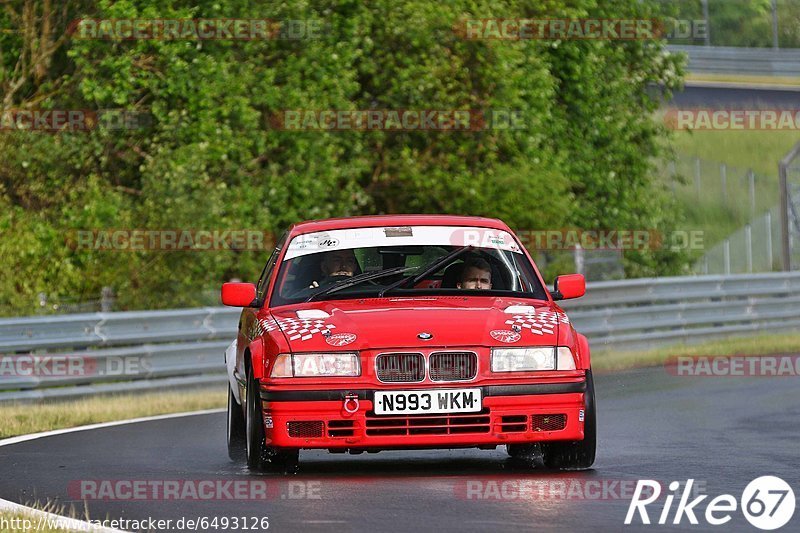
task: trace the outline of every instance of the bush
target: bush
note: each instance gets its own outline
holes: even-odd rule
[[[325,23],[321,38],[298,40],[206,41],[64,40],[49,60],[27,72],[6,107],[125,109],[149,113],[148,127],[129,130],[99,128],[90,132],[52,135],[24,132],[4,135],[0,141],[0,200],[2,204],[0,249],[10,273],[0,281],[0,312],[31,313],[37,291],[67,295],[98,295],[102,286],[113,286],[122,308],[171,307],[211,303],[205,294],[229,278],[255,279],[268,252],[112,252],[69,248],[71,229],[134,228],[260,229],[276,233],[294,221],[326,217],[399,212],[450,213],[496,216],[519,229],[575,227],[668,230],[673,222],[672,208],[655,184],[654,162],[662,155],[667,132],[651,117],[660,100],[647,89],[656,83],[671,89],[680,82],[681,68],[658,41],[536,41],[464,40],[452,28],[465,18],[512,17],[565,18],[651,18],[657,2],[549,0],[542,2],[488,0],[435,3],[419,0],[271,3],[244,0],[180,1],[167,8],[152,0],[68,4],[67,12],[45,13],[43,2],[32,2],[43,24],[33,24],[34,41],[0,36],[13,53],[1,56],[4,82],[13,81],[16,56],[56,42],[70,20],[78,18],[254,18],[319,20]],[[298,109],[510,109],[523,119],[524,128],[475,131],[279,131],[269,121],[281,111]],[[629,256],[629,271],[639,274],[671,273],[680,269],[680,256],[657,257]],[[4,29],[27,24],[7,10],[0,17]]]

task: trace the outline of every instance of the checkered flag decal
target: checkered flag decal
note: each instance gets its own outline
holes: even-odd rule
[[[326,335],[330,333],[330,330],[335,329],[335,325],[331,324],[326,324],[324,320],[320,319],[305,319],[285,318],[278,320],[280,327],[288,337],[290,341],[295,340],[309,340],[316,334]]]
[[[258,334],[260,335],[265,332],[269,332],[279,328],[278,323],[272,317],[267,319],[263,319],[258,322]]]
[[[504,322],[512,327],[517,326],[522,329],[526,329],[535,335],[553,334],[555,326],[559,323],[569,323],[569,319],[565,314],[548,311],[542,311],[537,313],[512,315],[512,319]]]

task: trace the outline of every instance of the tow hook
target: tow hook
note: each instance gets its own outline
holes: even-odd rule
[[[357,394],[346,394],[343,400],[343,407],[345,411],[349,414],[353,414],[358,411],[360,406]]]

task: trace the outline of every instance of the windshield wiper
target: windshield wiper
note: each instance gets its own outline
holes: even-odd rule
[[[452,251],[448,254],[437,259],[425,266],[421,267],[422,271],[418,274],[412,277],[408,277],[388,286],[379,292],[379,297],[383,297],[387,292],[410,284],[412,286],[427,276],[439,270],[442,266],[455,259],[467,251],[474,249],[473,245],[468,245]]]
[[[365,272],[348,279],[340,281],[328,287],[316,292],[308,297],[304,302],[310,302],[315,300],[322,296],[327,295],[358,284],[371,280],[398,274],[418,267],[408,267],[402,266],[389,269],[371,272]]]

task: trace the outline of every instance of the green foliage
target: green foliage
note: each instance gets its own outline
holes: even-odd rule
[[[333,216],[411,212],[498,216],[516,228],[656,229],[667,232],[676,219],[667,197],[654,183],[654,162],[662,156],[667,133],[651,116],[659,103],[647,89],[657,83],[670,90],[680,82],[681,68],[659,42],[464,40],[452,28],[465,18],[512,17],[567,18],[649,18],[655,4],[622,0],[498,0],[430,2],[421,0],[262,2],[246,0],[203,0],[164,2],[152,0],[103,1],[96,3],[65,2],[68,18],[258,18],[324,21],[322,36],[313,39],[232,41],[146,40],[66,40],[45,79],[55,88],[37,107],[93,109],[121,108],[149,113],[148,127],[127,130],[99,128],[87,133],[52,134],[0,131],[0,248],[8,274],[0,282],[0,313],[32,312],[37,292],[94,298],[106,284],[114,288],[121,308],[169,307],[216,303],[205,294],[230,277],[254,280],[268,252],[129,252],[75,249],[69,246],[69,230],[123,228],[257,229],[276,233],[295,221]],[[521,114],[525,128],[476,131],[281,131],[270,127],[270,119],[282,111],[303,109],[507,109]],[[629,255],[627,271],[640,275],[678,272],[681,255]],[[14,37],[14,23],[0,14],[2,52],[2,76],[9,75],[24,43]],[[33,79],[32,90],[14,97],[16,107],[30,106],[24,96],[38,90]]]
[[[708,25],[710,44],[716,46],[769,47],[773,46],[773,25],[772,0],[708,0]],[[800,0],[777,0],[778,43],[781,48],[800,48]],[[660,16],[684,20],[700,21],[704,19],[701,0],[663,0],[658,7]],[[704,39],[697,36],[684,38],[678,36],[669,40],[674,44],[704,45]]]

